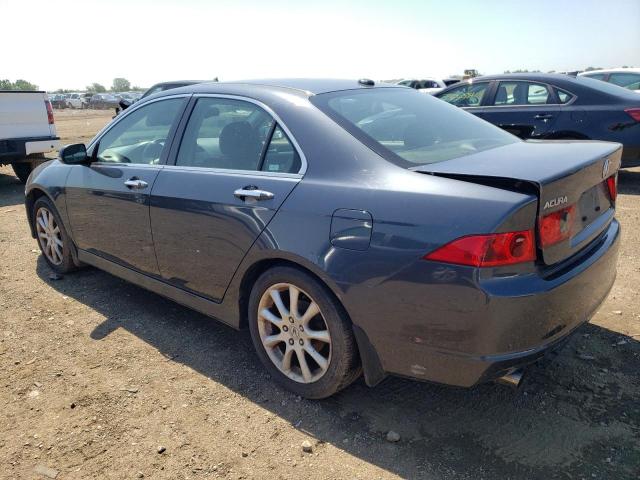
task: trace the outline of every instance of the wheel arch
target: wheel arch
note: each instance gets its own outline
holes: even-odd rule
[[[322,285],[336,301],[344,316],[351,326],[356,340],[360,360],[366,384],[370,386],[376,385],[386,377],[383,367],[378,354],[364,330],[353,322],[341,299],[340,290],[330,279],[316,271],[317,267],[307,266],[307,261],[288,258],[281,256],[272,256],[267,258],[263,258],[255,261],[245,270],[239,283],[237,303],[238,310],[239,328],[244,329],[248,327],[248,307],[251,288],[260,275],[268,270],[277,266],[286,266],[298,269],[308,274]]]
[[[55,205],[54,200],[47,193],[44,189],[38,187],[34,187],[27,192],[25,196],[25,202],[26,212],[28,220],[32,238],[36,238],[36,234],[33,219],[33,207],[36,201],[43,196],[46,197]]]
[[[238,315],[239,321],[238,325],[240,329],[246,328],[248,324],[248,306],[251,289],[256,280],[266,271],[277,266],[287,266],[295,268],[304,272],[310,275],[329,291],[344,311],[345,316],[352,325],[353,323],[349,315],[344,306],[337,286],[314,268],[310,266],[302,259],[293,259],[286,256],[270,256],[253,261],[244,271],[241,279],[239,283],[238,294]]]

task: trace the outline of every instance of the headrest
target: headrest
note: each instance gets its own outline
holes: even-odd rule
[[[219,139],[219,147],[221,152],[225,155],[235,158],[240,158],[244,157],[248,160],[253,160],[260,149],[260,141],[257,133],[247,121],[239,121],[227,124],[222,130]]]

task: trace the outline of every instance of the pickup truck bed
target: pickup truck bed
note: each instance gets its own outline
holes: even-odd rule
[[[26,181],[31,170],[45,159],[43,154],[60,148],[60,141],[57,135],[54,121],[53,112],[46,93],[41,91],[0,91],[0,164],[11,164],[17,176],[22,182]]]

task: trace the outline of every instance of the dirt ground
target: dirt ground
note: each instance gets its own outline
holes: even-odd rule
[[[8,167],[0,167],[0,397],[0,478],[116,479],[135,478],[182,479],[216,478],[245,479],[264,478],[359,479],[398,478],[452,479],[636,479],[640,477],[640,258],[640,169],[621,172],[618,217],[624,229],[617,281],[608,299],[590,323],[582,328],[553,360],[531,367],[520,391],[491,383],[467,390],[389,378],[373,390],[360,381],[326,401],[305,401],[274,386],[254,354],[247,332],[239,333],[163,298],[92,268],[54,281],[30,234],[23,207],[23,189]],[[56,111],[57,128],[65,144],[87,140],[111,118],[111,111]],[[400,442],[390,443],[384,439],[389,429],[401,434]],[[305,439],[311,442],[314,451],[305,454],[300,446]]]

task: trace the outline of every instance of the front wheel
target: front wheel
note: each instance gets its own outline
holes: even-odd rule
[[[51,269],[58,273],[66,273],[78,269],[73,260],[72,251],[73,246],[71,238],[68,235],[54,205],[48,198],[43,196],[37,199],[33,207],[32,217],[39,246],[47,263]]]
[[[260,359],[275,380],[286,388],[303,397],[317,399],[328,397],[349,385],[361,374],[356,343],[351,326],[342,307],[327,288],[306,272],[290,267],[274,267],[259,277],[252,290],[249,303],[249,323],[252,341]]]

